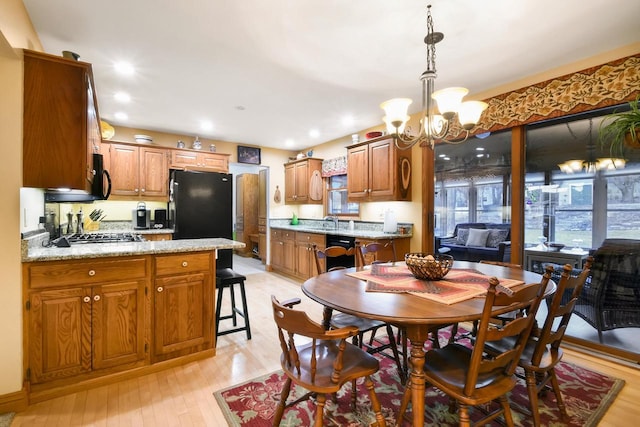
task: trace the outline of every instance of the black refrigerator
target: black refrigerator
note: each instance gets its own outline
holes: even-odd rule
[[[168,206],[169,222],[174,229],[173,239],[222,238],[233,239],[232,224],[232,175],[221,173],[172,170],[170,174],[170,197]],[[226,268],[232,268],[232,249],[218,250],[218,257],[216,261],[217,269]]]

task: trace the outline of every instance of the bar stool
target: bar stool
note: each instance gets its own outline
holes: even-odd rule
[[[237,273],[230,268],[224,268],[216,272],[216,288],[218,292],[217,298],[215,318],[216,318],[216,337],[245,330],[246,331],[247,339],[251,340],[251,335],[246,296],[244,284],[246,277]],[[227,287],[231,295],[231,314],[227,315],[222,315],[221,313],[223,292]],[[233,328],[221,331],[219,327],[220,320],[232,319],[233,324]],[[236,307],[235,288],[235,284],[239,284],[241,297],[242,309]],[[244,318],[244,326],[238,326],[238,316]]]

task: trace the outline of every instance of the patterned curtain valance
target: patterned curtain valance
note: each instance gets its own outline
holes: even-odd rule
[[[490,105],[483,115],[483,119],[474,132],[479,133],[487,131],[495,131],[558,117],[570,115],[631,101],[640,93],[640,54],[638,54],[539,83],[485,100]]]
[[[322,177],[328,177],[338,175],[343,175],[347,173],[347,156],[342,156],[336,158],[323,160],[322,165]]]

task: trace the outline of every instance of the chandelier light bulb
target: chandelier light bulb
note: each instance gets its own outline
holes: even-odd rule
[[[395,128],[404,127],[408,119],[408,108],[412,101],[410,98],[395,98],[384,102],[379,106],[385,111],[385,115],[387,118],[387,123],[390,123]]]
[[[487,103],[480,101],[466,101],[461,104],[458,113],[458,118],[464,130],[471,130],[479,121],[480,117],[484,110],[488,107]]]
[[[437,103],[438,109],[442,115],[447,120],[451,120],[459,109],[462,102],[463,97],[468,94],[468,89],[461,87],[452,87],[443,89],[434,92],[431,96]]]

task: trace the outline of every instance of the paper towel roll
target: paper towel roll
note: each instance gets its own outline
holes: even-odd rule
[[[392,210],[388,210],[385,212],[384,219],[383,232],[388,233],[395,233],[397,230],[397,222],[395,214],[396,213]]]

